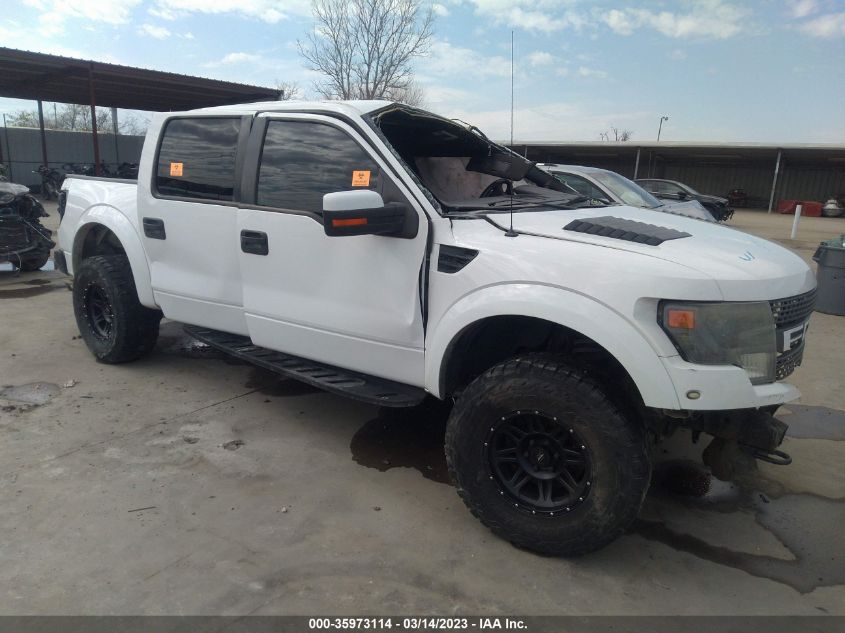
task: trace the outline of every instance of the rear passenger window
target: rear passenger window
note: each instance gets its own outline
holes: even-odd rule
[[[235,181],[235,162],[240,126],[240,118],[209,118],[174,118],[167,123],[163,133],[157,163],[156,190],[162,195],[209,200],[232,201]]]
[[[327,124],[301,121],[270,121],[267,128],[258,176],[256,199],[257,205],[290,210],[322,213],[322,199],[324,194],[359,189],[378,190],[379,172],[378,166],[356,142],[342,130]]]

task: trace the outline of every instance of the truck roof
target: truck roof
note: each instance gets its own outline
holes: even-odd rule
[[[348,115],[359,116],[384,108],[393,102],[385,100],[356,100],[336,101],[332,100],[316,101],[271,101],[210,107],[191,110],[192,113],[230,113],[247,114],[262,111],[319,111],[340,113]]]

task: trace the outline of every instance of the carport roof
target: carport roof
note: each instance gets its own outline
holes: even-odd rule
[[[93,80],[94,98],[98,106],[153,111],[185,110],[203,107],[260,101],[278,100],[280,90],[113,64],[0,47],[0,96],[5,97],[66,103],[90,104],[92,100],[91,87],[89,80]]]
[[[577,158],[617,158],[634,156],[639,149],[645,154],[651,153],[676,160],[710,163],[749,162],[759,161],[764,162],[774,162],[780,152],[794,161],[813,163],[845,163],[845,144],[807,144],[785,143],[781,144],[755,143],[652,142],[572,142],[514,141],[511,148],[520,154],[527,150],[529,157],[538,160],[545,156],[568,157],[577,164]]]

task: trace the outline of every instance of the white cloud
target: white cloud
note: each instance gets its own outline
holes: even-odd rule
[[[153,25],[154,24],[144,23],[138,30],[139,33],[159,40],[168,38],[171,34],[170,30],[164,27]]]
[[[307,0],[181,0],[177,3],[170,0],[154,0],[153,6],[149,8],[149,13],[162,19],[173,20],[193,13],[216,14],[236,14],[274,24],[294,16],[311,16],[311,3]]]
[[[511,64],[510,60],[500,56],[487,57],[478,52],[471,49],[453,45],[445,40],[436,40],[432,45],[429,56],[420,60],[419,67],[421,74],[443,77],[468,76],[496,76],[505,77],[510,76]]]
[[[588,23],[583,14],[569,7],[577,3],[573,0],[468,0],[475,8],[475,14],[491,19],[495,24],[505,25],[530,31],[535,31],[548,33],[568,28],[580,29]]]
[[[845,12],[825,15],[819,17],[808,21],[800,25],[799,29],[803,32],[813,37],[824,38],[845,38]]]
[[[790,12],[793,18],[797,18],[798,19],[806,17],[814,13],[818,10],[818,4],[816,0],[793,0],[791,3],[791,8]]]
[[[639,28],[651,28],[668,37],[676,38],[697,37],[724,39],[737,35],[743,30],[748,11],[741,7],[722,0],[693,0],[690,11],[683,13],[664,11],[657,12],[646,9],[616,9],[598,13],[598,17],[615,32],[622,35],[630,35]]]
[[[79,19],[115,25],[123,24],[128,22],[133,8],[139,4],[142,0],[123,0],[119,2],[105,2],[98,0],[75,0],[71,2],[66,0],[24,0],[24,4],[41,12],[38,19],[40,33],[47,38],[64,32],[65,22],[69,19]]]
[[[547,52],[541,51],[535,51],[528,55],[528,59],[531,66],[535,67],[542,66],[552,65],[556,60],[555,56]]]
[[[450,15],[450,11],[445,5],[438,3],[433,3],[432,8],[433,12],[438,16],[445,17]]]
[[[254,64],[262,60],[261,55],[243,52],[234,52],[226,55],[221,59],[216,61],[206,63],[202,65],[207,68],[214,68],[222,66],[231,66],[241,64],[250,63]]]
[[[602,79],[607,78],[608,74],[604,70],[595,69],[583,66],[580,66],[577,70],[578,76],[586,78],[595,78]]]

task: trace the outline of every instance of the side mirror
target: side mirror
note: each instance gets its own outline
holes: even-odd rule
[[[677,195],[680,200],[685,200],[688,196],[687,192],[681,190],[679,191],[678,191]]]
[[[418,227],[417,213],[403,204],[394,202],[385,204],[380,194],[376,192],[364,189],[330,193],[323,196],[323,222],[325,234],[331,236],[380,235],[411,238],[416,236]]]

